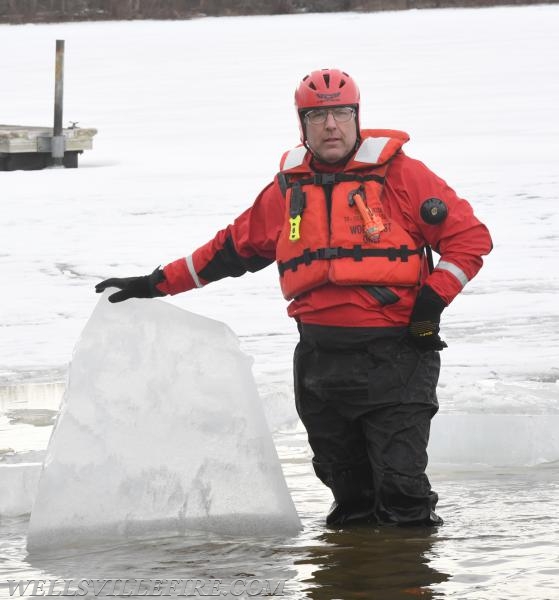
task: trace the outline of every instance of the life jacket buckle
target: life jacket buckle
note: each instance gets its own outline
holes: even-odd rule
[[[336,182],[336,173],[314,173],[314,184],[323,186],[328,185],[334,185]]]
[[[341,247],[329,247],[327,248],[319,248],[317,251],[317,257],[320,259],[324,259],[328,260],[338,258],[340,257],[340,253]]]

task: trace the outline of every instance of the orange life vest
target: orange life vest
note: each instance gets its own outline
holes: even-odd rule
[[[385,214],[381,201],[384,179],[390,160],[409,138],[406,133],[390,130],[364,130],[360,147],[341,173],[317,173],[310,168],[310,154],[302,145],[287,152],[282,157],[278,179],[286,200],[285,221],[277,244],[276,255],[283,295],[289,300],[328,282],[340,285],[417,286],[420,279],[423,248],[416,248],[413,239],[403,227]]]

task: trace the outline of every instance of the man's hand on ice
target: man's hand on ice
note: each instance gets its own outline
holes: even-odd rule
[[[100,293],[106,289],[113,287],[121,290],[110,295],[108,299],[111,303],[121,302],[133,298],[151,298],[165,296],[166,294],[160,291],[156,286],[165,280],[164,273],[160,268],[156,268],[150,275],[124,278],[111,278],[103,281],[95,286],[95,292]]]

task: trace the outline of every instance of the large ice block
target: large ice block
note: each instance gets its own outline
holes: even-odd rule
[[[237,338],[225,324],[196,315],[159,300],[132,300],[119,304],[109,304],[107,291],[96,307],[75,348],[59,418],[52,433],[30,521],[28,549],[101,538],[155,532],[185,532],[189,529],[201,529],[233,534],[295,533],[300,525],[259,400],[251,370],[251,359],[240,351]]]

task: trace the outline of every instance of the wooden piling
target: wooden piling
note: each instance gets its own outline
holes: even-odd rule
[[[65,140],[62,132],[63,110],[63,95],[64,73],[64,40],[56,40],[55,80],[54,115],[54,120],[53,135],[51,145],[51,152],[53,160],[53,166],[58,167],[63,167],[63,161],[65,149]]]

